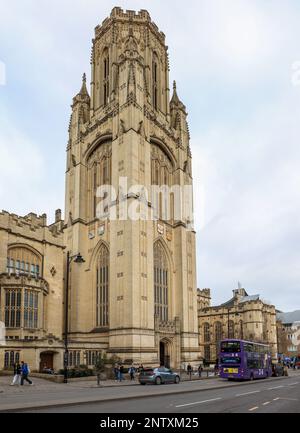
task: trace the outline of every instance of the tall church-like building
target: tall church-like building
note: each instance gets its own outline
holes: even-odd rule
[[[87,265],[72,268],[69,330],[74,347],[102,348],[111,354],[126,360],[148,363],[165,362],[177,367],[184,361],[190,362],[199,360],[198,340],[195,235],[188,220],[176,218],[171,196],[167,215],[160,215],[159,208],[155,219],[149,217],[154,207],[151,197],[147,197],[149,213],[144,219],[135,220],[124,214],[124,204],[127,209],[138,207],[141,200],[141,193],[135,190],[136,185],[143,185],[148,192],[153,185],[170,187],[192,185],[191,160],[186,108],[177,96],[176,85],[170,102],[168,49],[165,44],[165,37],[151,20],[147,11],[143,10],[137,14],[133,11],[124,12],[119,8],[114,8],[109,18],[96,28],[92,51],[91,94],[87,92],[85,75],[80,93],[74,98],[70,128],[70,139],[67,153],[65,242],[71,254],[82,253]],[[102,185],[112,185],[116,192],[105,207],[101,206],[101,198],[97,192]],[[126,179],[127,191],[119,190],[120,178]],[[98,208],[102,211],[99,219]]]
[[[126,363],[134,362],[149,365],[165,364],[177,368],[187,363],[199,364],[200,357],[198,331],[195,236],[192,226],[192,164],[186,108],[180,100],[174,82],[172,98],[170,94],[168,49],[165,43],[165,36],[152,21],[147,11],[133,12],[114,7],[109,18],[95,29],[91,60],[91,89],[89,93],[84,75],[81,90],[73,99],[67,154],[65,219],[62,223],[58,217],[53,236],[62,257],[61,233],[63,237],[64,255],[63,261],[64,278],[61,282],[60,297],[65,299],[67,252],[72,256],[80,253],[86,262],[79,264],[70,262],[68,297],[68,322],[69,366],[82,364],[93,365],[97,354],[104,352],[110,357],[116,356]],[[46,329],[51,329],[50,337],[56,349],[39,349],[37,334],[31,342],[30,350],[34,350],[35,355],[26,359],[35,359],[37,368],[41,362],[40,351],[48,355],[48,364],[53,356],[55,366],[62,365],[64,346],[64,311],[53,302],[46,308],[56,308],[55,313],[48,313],[39,323]],[[40,275],[49,275],[43,299],[53,296],[51,289],[52,279],[58,278],[54,271],[60,266],[56,263],[45,272],[39,268]],[[43,256],[47,250],[36,252],[41,268],[47,261]],[[46,321],[55,321],[55,314],[59,317],[60,331]],[[4,293],[2,299],[3,316],[5,299]],[[166,190],[171,191],[168,197],[162,193]],[[18,240],[23,249],[26,242]],[[58,255],[51,260],[60,261]],[[190,211],[182,211],[186,206]]]

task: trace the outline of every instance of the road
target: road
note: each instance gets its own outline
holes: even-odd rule
[[[200,413],[300,413],[300,376],[283,379],[279,381],[265,380],[267,381],[257,381],[253,384],[248,383],[238,386],[231,386],[227,388],[173,395],[167,395],[148,397],[147,395],[134,399],[76,405],[67,407],[51,408],[41,410],[29,411],[35,413],[41,412],[46,413],[103,413],[107,414],[116,413],[172,413],[177,414]],[[162,386],[164,392],[167,387],[170,389],[177,385]]]

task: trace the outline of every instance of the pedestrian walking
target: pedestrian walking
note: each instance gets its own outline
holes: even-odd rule
[[[202,376],[202,374],[203,368],[201,364],[198,368],[198,373],[200,379]]]
[[[192,379],[192,372],[193,370],[191,365],[189,364],[187,367],[187,374],[189,375],[190,379],[191,381]]]
[[[116,363],[114,367],[113,371],[114,369],[114,375],[116,383],[119,379],[119,365],[117,364]]]
[[[125,381],[124,374],[124,367],[122,364],[119,369],[119,380],[121,383],[124,379]]]
[[[130,377],[131,381],[134,381],[135,379],[135,374],[136,370],[134,366],[135,365],[132,365],[129,370]]]
[[[20,385],[21,383],[21,372],[22,374],[21,365],[19,363],[15,363],[14,366],[14,375],[13,380],[11,384],[11,386]]]
[[[21,363],[21,386],[23,386],[25,381],[29,383],[29,385],[33,385],[32,381],[28,378],[28,377],[30,373],[30,369],[27,363],[23,363],[25,362],[23,360]]]

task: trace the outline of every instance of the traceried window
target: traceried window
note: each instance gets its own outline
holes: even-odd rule
[[[211,337],[210,334],[210,325],[209,323],[205,323],[204,326],[204,342],[206,343],[210,342]]]
[[[105,106],[109,103],[110,89],[109,81],[110,73],[110,62],[108,49],[105,49],[103,53],[103,101]]]
[[[16,247],[18,246],[10,248],[8,251],[7,264],[7,273],[10,274],[21,275],[25,275],[30,276],[34,278],[39,278],[41,275],[41,259],[39,255],[28,248],[24,246]]]
[[[100,219],[105,219],[108,217],[109,209],[109,200],[108,195],[104,190],[101,194],[101,197],[97,196],[99,186],[100,187],[111,185],[111,175],[112,171],[111,160],[111,143],[107,142],[102,144],[92,153],[88,159],[89,177],[89,211],[91,219],[99,218]]]
[[[235,337],[235,328],[234,328],[235,326],[233,321],[231,319],[228,324],[228,338],[230,339],[234,339]]]
[[[9,368],[14,366],[14,364],[16,364],[20,363],[20,352],[10,351],[12,352],[6,351],[4,357],[4,369]]]
[[[21,328],[21,319],[22,297],[22,290],[20,289],[5,290],[5,326],[8,328]]]
[[[39,296],[38,292],[33,290],[20,288],[21,289],[5,289],[5,305],[4,309],[5,323],[6,328],[20,328],[22,327],[30,329],[38,329],[38,302]]]
[[[97,317],[97,327],[109,327],[109,251],[105,245],[103,244],[100,249],[97,265],[96,283],[97,291],[96,295],[97,309],[96,313]]]
[[[240,339],[243,339],[244,337],[243,323],[242,319],[239,323],[240,333]]]
[[[152,204],[155,218],[164,221],[169,221],[174,219],[174,210],[172,200],[172,195],[170,188],[173,184],[172,174],[173,176],[173,165],[168,155],[157,145],[153,143],[152,148],[151,175],[151,182],[154,187],[152,190]]]
[[[216,322],[215,325],[215,340],[217,349],[217,353],[219,349],[219,345],[223,337],[222,324],[221,322]]]
[[[211,346],[207,345],[205,346],[204,347],[204,357],[206,362],[210,361],[211,357],[211,352],[210,347]]]
[[[25,328],[36,329],[38,326],[38,293],[34,291],[25,289],[24,304],[24,326]]]
[[[68,354],[68,366],[71,367],[79,367],[80,365],[81,352],[79,351],[69,351]]]
[[[156,54],[153,55],[152,70],[152,101],[154,109],[157,110],[158,108],[158,88],[159,84],[158,69],[158,58]]]
[[[167,322],[169,319],[169,274],[168,261],[164,250],[160,242],[157,242],[154,247],[154,287],[155,309],[155,315],[163,322]]]

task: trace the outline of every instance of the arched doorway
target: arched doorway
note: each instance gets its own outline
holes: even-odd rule
[[[40,355],[40,372],[42,372],[44,368],[53,370],[54,364],[54,352],[42,352]]]
[[[170,350],[169,344],[165,341],[161,341],[160,344],[160,352],[159,356],[160,362],[160,366],[163,366],[167,368],[170,368],[170,360],[171,362],[170,355]]]

